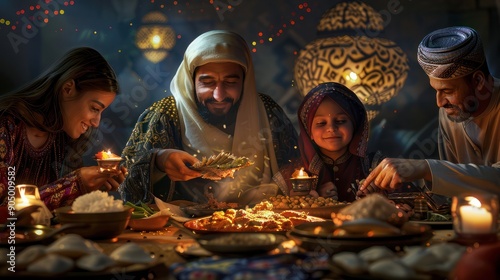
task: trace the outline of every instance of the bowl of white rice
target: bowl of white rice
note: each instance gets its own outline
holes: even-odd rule
[[[80,235],[85,238],[92,239],[111,239],[121,234],[128,224],[133,208],[128,206],[124,206],[122,201],[116,199],[106,192],[100,191],[93,191],[93,192],[80,196],[73,202],[72,206],[67,206],[55,209],[56,218],[61,225],[70,224],[81,224],[83,227],[72,228],[65,231],[65,233],[75,233]]]

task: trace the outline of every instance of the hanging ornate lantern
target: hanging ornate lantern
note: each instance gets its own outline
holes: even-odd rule
[[[158,63],[168,56],[169,50],[173,48],[176,42],[176,35],[174,30],[170,26],[166,25],[168,19],[163,13],[154,11],[145,15],[142,19],[142,25],[138,30],[136,36],[136,44],[139,49],[141,49],[145,57],[150,61],[154,63]]]
[[[339,3],[327,11],[320,20],[317,29],[318,34],[317,39],[306,45],[304,50],[301,50],[295,64],[294,71],[295,80],[300,91],[303,95],[307,94],[313,87],[322,82],[337,82],[345,85],[356,93],[367,109],[369,120],[373,119],[378,113],[382,104],[386,102],[396,95],[403,86],[409,69],[407,57],[403,51],[392,41],[374,36],[370,34],[379,34],[384,28],[381,14],[377,12],[371,7],[362,2],[354,1]]]

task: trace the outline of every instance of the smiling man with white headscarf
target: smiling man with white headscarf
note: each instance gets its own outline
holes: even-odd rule
[[[417,59],[422,68],[429,77],[430,85],[436,92],[436,99],[439,110],[439,129],[437,141],[440,159],[401,159],[387,158],[378,165],[366,179],[361,189],[365,188],[371,183],[384,188],[397,188],[401,183],[423,178],[432,182],[432,192],[452,197],[460,193],[484,191],[500,194],[500,82],[490,74],[480,38],[475,29],[459,26],[440,29],[425,36],[418,47]]]
[[[180,199],[186,199],[202,203],[206,201],[208,192],[213,193],[216,199],[226,201],[235,201],[246,204],[258,201],[267,196],[276,194],[277,186],[272,183],[272,176],[277,172],[279,167],[298,155],[296,131],[283,110],[268,96],[257,92],[253,64],[248,46],[242,37],[232,32],[219,30],[213,30],[205,33],[196,38],[186,49],[184,58],[171,82],[170,88],[172,95],[155,103],[141,115],[123,152],[130,175],[120,188],[122,199],[129,201],[151,201],[151,193],[165,201]],[[199,178],[202,174],[187,167],[202,158],[217,154],[222,151],[247,157],[255,163],[251,166],[241,169],[235,173],[235,178],[227,178],[217,182]]]

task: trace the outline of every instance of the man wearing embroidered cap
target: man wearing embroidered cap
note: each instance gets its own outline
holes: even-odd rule
[[[360,190],[362,190],[371,183],[383,188],[397,188],[401,183],[423,179],[432,182],[432,192],[449,196],[462,192],[481,190],[500,194],[500,81],[490,74],[480,38],[474,29],[467,27],[450,27],[435,31],[425,36],[418,48],[418,62],[429,77],[431,87],[435,88],[437,105],[439,109],[439,121],[438,144],[440,160],[430,159],[400,159],[388,158],[381,162],[369,175]]]

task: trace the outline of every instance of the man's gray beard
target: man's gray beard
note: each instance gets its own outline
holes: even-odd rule
[[[452,105],[454,109],[458,110],[459,111],[459,115],[455,117],[456,116],[453,116],[447,115],[448,119],[453,122],[460,123],[465,121],[471,118],[472,114],[472,112],[467,112],[461,109],[457,106],[456,105]]]

